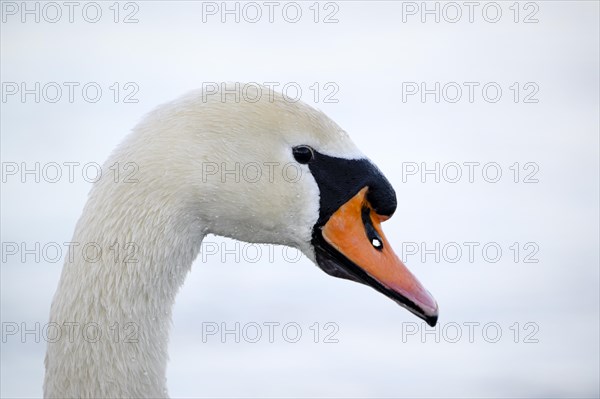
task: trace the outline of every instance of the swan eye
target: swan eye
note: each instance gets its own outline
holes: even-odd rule
[[[293,148],[293,154],[296,161],[302,164],[306,164],[312,160],[314,156],[314,153],[312,148],[308,146],[304,145],[302,145]]]

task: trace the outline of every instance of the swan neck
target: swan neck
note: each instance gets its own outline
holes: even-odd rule
[[[50,323],[61,328],[62,338],[48,344],[44,389],[45,397],[166,397],[166,375],[168,336],[174,299],[198,252],[204,233],[203,227],[181,205],[169,208],[162,203],[154,205],[150,202],[142,206],[132,206],[119,195],[112,194],[111,198],[119,197],[121,202],[111,207],[99,190],[93,190],[77,226],[51,309]]]

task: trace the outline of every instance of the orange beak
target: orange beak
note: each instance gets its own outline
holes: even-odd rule
[[[346,278],[366,284],[381,292],[426,321],[431,327],[436,324],[438,316],[438,305],[431,295],[420,283],[393,251],[381,228],[381,222],[388,218],[377,215],[365,197],[369,187],[365,187],[333,213],[329,219],[321,229],[322,238],[327,245],[322,245],[318,248],[328,253],[323,262],[327,266],[321,266],[325,271],[336,276]]]

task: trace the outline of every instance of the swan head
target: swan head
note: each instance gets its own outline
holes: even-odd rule
[[[396,255],[381,228],[381,223],[392,216],[397,206],[395,191],[383,174],[353,143],[346,132],[322,113],[300,102],[292,102],[267,88],[258,86],[247,87],[233,82],[223,86],[215,93],[195,91],[154,111],[138,127],[125,146],[139,165],[140,173],[150,170],[157,186],[177,194],[177,201],[186,218],[199,221],[205,234],[215,234],[248,242],[278,244],[296,247],[328,274],[366,284],[389,297],[431,325],[435,325],[438,313],[437,303]],[[139,149],[143,149],[144,156],[135,156]]]

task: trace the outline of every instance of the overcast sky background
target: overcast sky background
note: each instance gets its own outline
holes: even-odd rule
[[[2,163],[102,162],[146,112],[206,82],[228,81],[298,83],[304,101],[323,110],[348,132],[360,148],[373,159],[397,190],[399,205],[396,215],[382,227],[399,255],[412,244],[479,242],[471,262],[465,245],[460,259],[402,254],[409,267],[433,294],[440,305],[440,343],[430,334],[422,338],[423,323],[385,297],[364,286],[327,276],[305,258],[288,263],[277,246],[273,262],[265,256],[255,263],[214,256],[196,261],[176,303],[169,346],[168,386],[171,397],[268,397],[597,397],[599,393],[599,36],[599,3],[592,1],[518,3],[518,23],[513,2],[499,2],[502,14],[495,24],[495,8],[481,1],[469,23],[469,8],[461,6],[462,17],[454,24],[456,8],[439,2],[440,23],[432,15],[410,14],[422,2],[354,2],[320,3],[317,24],[312,2],[301,3],[302,16],[296,24],[283,19],[281,2],[268,22],[268,9],[261,1],[262,19],[252,24],[253,8],[236,23],[233,15],[202,15],[216,3],[154,2],[121,3],[116,24],[110,2],[100,4],[102,16],[96,24],[84,20],[81,2],[69,23],[67,7],[62,7],[62,18],[54,24],[55,10],[48,9],[37,24],[31,15],[11,14],[21,3],[2,2],[1,37],[1,151]],[[91,186],[77,168],[73,184],[65,178],[56,183],[6,175],[1,194],[1,243],[69,242]],[[4,330],[11,322],[30,327],[45,322],[63,263],[8,256],[2,250],[0,311]],[[45,342],[18,335],[4,336],[1,345],[1,394],[4,398],[41,396]],[[202,322],[225,323],[299,323],[304,334],[298,343],[287,343],[277,329],[274,343],[223,342],[215,336],[202,343]],[[7,93],[13,83],[80,82],[72,104],[66,89],[57,103]],[[433,168],[436,162],[461,164],[463,176],[457,183],[402,173],[414,163]],[[464,91],[456,104],[451,90],[437,104],[431,95],[402,97],[408,82],[426,83],[428,88],[456,81]],[[313,342],[313,323],[337,324],[336,343]],[[98,103],[86,103],[79,88],[94,81],[104,90]],[[135,84],[137,103],[114,102],[110,87],[116,82],[125,95]],[[488,183],[482,176],[482,165],[495,161],[503,173],[498,183]],[[503,89],[498,102],[487,102],[480,89],[490,81]],[[499,246],[503,252],[497,263],[486,259],[480,250],[487,242]],[[493,344],[494,330],[481,333],[486,322],[500,326],[502,336]],[[464,162],[480,162],[471,184]],[[464,82],[477,82],[472,103]],[[467,323],[480,323],[469,343]],[[454,338],[457,324],[463,336],[456,344],[442,338]],[[234,247],[234,241],[210,237],[211,241]],[[323,101],[334,86],[336,103]],[[123,18],[133,12],[137,23],[123,23]],[[519,181],[514,183],[514,162],[519,162]],[[411,326],[419,330],[415,336],[402,335]],[[516,241],[520,249],[518,259],[510,248]],[[523,182],[531,171],[538,183]],[[315,104],[313,84],[322,90]],[[519,100],[514,102],[515,82],[519,83]],[[322,23],[331,12],[337,23]]]

